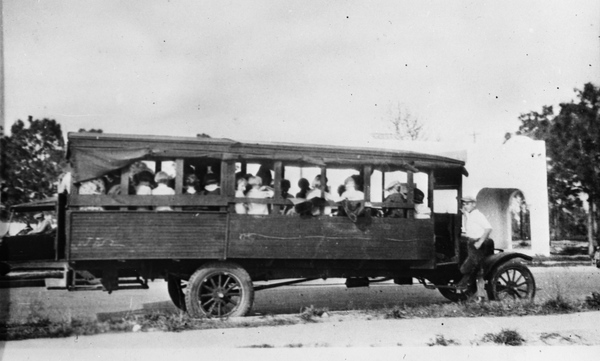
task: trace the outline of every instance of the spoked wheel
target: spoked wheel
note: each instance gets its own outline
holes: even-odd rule
[[[490,300],[519,299],[533,299],[535,295],[535,281],[533,276],[529,269],[523,264],[516,260],[512,260],[499,266],[493,273],[488,283],[487,292]]]
[[[475,285],[471,285],[468,289],[443,288],[438,288],[439,291],[444,297],[453,302],[467,301],[476,291]],[[454,277],[444,282],[435,283],[439,285],[444,285],[453,286],[460,281],[462,276],[457,276],[459,277]]]
[[[167,283],[169,296],[176,307],[186,312],[185,291],[188,285],[188,280],[183,280],[177,276],[169,275]]]
[[[249,274],[242,268],[236,264],[224,262],[211,263],[197,270],[190,278],[185,299],[188,313],[193,317],[235,317],[245,315],[251,308],[254,297],[254,289]]]

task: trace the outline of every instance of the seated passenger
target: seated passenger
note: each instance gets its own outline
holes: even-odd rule
[[[344,186],[345,190],[341,196],[342,206],[339,212],[339,215],[345,215],[349,217],[353,222],[356,222],[358,216],[364,215],[364,193],[356,189],[356,182],[354,176],[349,176],[344,182]]]
[[[272,198],[274,194],[273,190],[268,187],[264,187],[262,184],[262,178],[254,176],[249,179],[248,183],[252,188],[247,192],[246,197],[249,198],[256,198],[261,199]],[[248,210],[247,214],[256,215],[269,215],[268,204],[254,203],[247,203]]]
[[[104,194],[106,190],[105,185],[102,179],[98,178],[94,179],[88,181],[82,182],[79,187],[79,194],[86,195],[97,195]],[[103,210],[103,207],[91,206],[89,207],[81,207],[80,210]]]
[[[50,232],[52,229],[52,223],[49,215],[45,214],[42,212],[43,213],[38,213],[34,215],[34,219],[38,222],[36,226],[30,231],[26,234],[30,235],[33,234],[38,234]]]
[[[239,177],[237,180],[237,184],[235,196],[237,198],[241,198],[246,196],[246,188],[248,184],[248,183],[244,177]],[[235,206],[235,210],[237,214],[247,214],[247,207],[245,203],[236,203]]]
[[[391,203],[396,203],[407,204],[407,193],[408,191],[406,185],[401,183],[398,181],[392,181],[385,190],[390,193],[388,195],[384,200],[384,203],[388,202]],[[397,218],[404,218],[405,216],[404,209],[394,208],[387,208],[383,208],[385,218],[386,217]]]
[[[415,206],[414,204],[415,212],[415,219],[429,219],[431,216],[431,209],[423,203],[424,197],[424,193],[416,187],[414,190],[414,200]]]
[[[342,200],[346,199],[350,201],[363,201],[364,199],[364,194],[363,192],[356,189],[356,185],[355,178],[351,176],[351,177],[346,178],[345,182],[344,183],[345,190],[341,197]]]
[[[305,178],[301,178],[298,182],[298,186],[301,190],[296,194],[296,198],[306,199],[307,194],[310,190],[310,185],[309,181]]]
[[[287,205],[283,206],[281,212],[281,213],[285,215],[288,214],[293,207],[294,204],[288,199],[293,198],[294,198],[289,192],[291,185],[290,181],[286,179],[282,179],[280,185],[281,183],[281,192],[282,198],[286,200]]]
[[[202,195],[220,195],[220,192],[219,181],[215,174],[211,173],[210,173],[205,176],[204,181],[204,188],[202,192]]]
[[[152,172],[148,170],[143,170],[133,176],[135,184],[136,182],[135,189],[135,195],[152,195],[152,190],[151,185],[154,179],[154,176]],[[143,207],[137,207],[137,210],[150,210],[150,207],[145,206]]]
[[[321,176],[317,175],[314,179],[312,184],[313,188],[307,194],[305,199],[310,200],[316,198],[321,198],[327,201],[331,201],[335,202],[339,200],[328,192],[329,189],[327,185],[327,178],[325,178],[325,191],[322,192],[320,188],[321,186]],[[331,206],[323,206],[323,215],[331,215],[332,211]],[[321,214],[320,207],[313,207],[312,212],[312,216],[317,216]]]
[[[152,190],[151,193],[153,195],[174,195],[175,193],[174,189],[169,187],[168,185],[170,178],[168,174],[163,171],[159,171],[155,176],[155,182],[157,183],[157,187]],[[157,206],[156,209],[158,211],[172,211],[172,208],[169,206]]]
[[[190,174],[185,177],[184,184],[185,189],[184,192],[186,194],[196,194],[198,190],[198,188],[200,184],[198,177],[194,174]]]

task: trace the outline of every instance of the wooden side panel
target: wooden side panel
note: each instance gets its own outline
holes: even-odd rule
[[[129,211],[125,212],[99,211],[72,211],[67,213],[69,218],[69,244],[71,261],[84,260],[168,259],[223,258],[227,229],[227,215],[222,213]]]
[[[230,215],[230,234],[227,258],[316,259],[399,260],[426,260],[434,258],[434,234],[431,220],[373,218],[369,225],[367,219],[360,219],[356,225],[345,217],[328,217],[303,219],[298,217],[287,217]]]

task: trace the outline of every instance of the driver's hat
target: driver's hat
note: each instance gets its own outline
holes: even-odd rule
[[[463,196],[461,199],[462,202],[471,202],[476,203],[476,198],[472,196]]]

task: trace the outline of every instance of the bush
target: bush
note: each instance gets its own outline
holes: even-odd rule
[[[487,342],[493,342],[499,344],[511,346],[519,346],[523,344],[525,340],[517,331],[513,330],[506,329],[502,329],[499,333],[494,334],[490,333],[485,334],[482,341]]]

